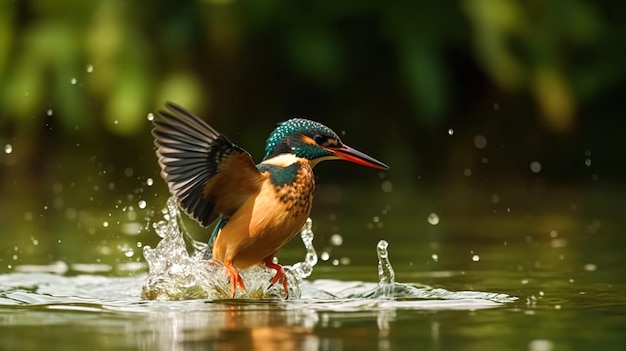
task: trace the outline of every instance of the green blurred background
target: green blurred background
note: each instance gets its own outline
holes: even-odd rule
[[[498,205],[502,211],[530,198],[540,207],[542,190],[565,189],[563,208],[572,206],[572,189],[600,189],[613,194],[626,175],[622,136],[626,126],[621,92],[625,90],[626,44],[626,2],[618,1],[550,0],[376,1],[230,1],[133,2],[117,0],[0,1],[0,226],[2,271],[26,256],[38,263],[78,255],[80,261],[134,249],[134,240],[120,240],[120,232],[141,232],[165,202],[167,191],[157,172],[148,116],[169,99],[201,116],[260,161],[265,139],[276,123],[297,115],[323,122],[341,134],[345,142],[391,165],[386,175],[354,166],[322,164],[317,170],[320,186],[315,208],[322,223],[350,205],[369,220],[392,207],[399,217],[419,216],[424,224],[430,211],[470,214],[478,208],[490,214]],[[611,197],[584,196],[587,200],[611,203]],[[125,258],[138,259],[137,252]]]

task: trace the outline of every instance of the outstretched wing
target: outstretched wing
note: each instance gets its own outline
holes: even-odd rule
[[[231,142],[202,120],[176,105],[168,102],[166,111],[159,111],[154,120],[154,128],[152,133],[155,138],[156,152],[162,176],[166,181],[171,192],[175,197],[183,210],[203,226],[207,226],[220,216],[228,216],[238,209],[248,196],[255,194],[258,190],[262,175],[257,169],[249,153]]]

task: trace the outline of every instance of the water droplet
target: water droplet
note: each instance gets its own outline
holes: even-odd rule
[[[431,258],[434,262],[438,262],[439,259],[438,254],[433,254],[432,253]]]
[[[104,228],[105,226],[105,228],[109,226],[109,222],[108,221],[104,221],[102,224]]]
[[[584,162],[587,167],[591,166],[591,160],[590,158],[586,158]]]
[[[48,109],[46,112],[47,116],[52,116],[54,112],[53,111],[52,109]]]
[[[467,168],[463,171],[464,176],[468,177],[471,176],[472,172],[471,169]]]
[[[491,197],[491,202],[494,204],[498,204],[500,202],[500,198],[498,194],[493,194]]]
[[[341,246],[343,242],[343,239],[341,235],[337,234],[333,234],[330,239],[330,243],[335,246]]]
[[[554,349],[554,345],[552,341],[548,340],[541,339],[537,339],[531,341],[528,346],[529,351],[550,351]]]
[[[309,217],[300,232],[300,235],[306,250],[307,251],[304,262],[299,262],[293,265],[292,268],[299,278],[302,279],[306,278],[311,275],[314,266],[317,264],[318,260],[317,254],[314,247],[312,243],[314,238],[314,234],[312,230],[312,221]]]
[[[385,215],[391,210],[389,205],[387,205],[381,212],[382,215]]]
[[[485,136],[481,135],[476,135],[474,138],[474,143],[475,147],[479,149],[483,149],[485,148],[487,144],[487,140]]]
[[[142,200],[138,202],[138,205],[140,209],[145,209],[146,205],[147,205],[146,201]]]
[[[154,182],[152,178],[147,178],[146,183],[148,187],[149,185],[149,187],[153,185]]]
[[[590,264],[585,264],[584,266],[584,270],[587,271],[595,271],[597,270],[597,266],[595,264],[589,263]]]
[[[437,225],[439,222],[439,216],[435,213],[431,213],[428,217],[427,219],[429,223],[429,224],[433,225]]]
[[[87,74],[88,73],[92,73],[94,70],[94,66],[90,64],[89,63],[86,67]]]
[[[451,127],[449,130],[448,128],[448,133],[449,135],[453,135],[454,133],[454,131]]]
[[[327,251],[323,251],[320,255],[320,259],[323,261],[325,261],[329,260],[330,256],[330,255]]]
[[[377,245],[378,267],[379,279],[379,283],[378,287],[381,297],[392,298],[393,296],[393,290],[395,283],[395,273],[390,263],[388,256],[388,242],[384,240],[380,240]]]
[[[479,255],[475,254],[472,257],[472,261],[474,262],[478,262],[480,259]]]
[[[538,161],[534,161],[530,163],[530,168],[533,173],[538,173],[541,171],[542,167],[541,163],[538,162]]]
[[[4,148],[4,152],[7,154],[8,154],[12,153],[13,149],[12,145],[10,144],[6,144]]]
[[[383,192],[384,192],[388,193],[392,191],[392,183],[390,181],[386,180],[382,182],[382,188]]]
[[[75,78],[71,78],[70,82],[72,85],[76,85],[77,83],[77,79]]]
[[[148,113],[147,116],[147,120],[149,121],[153,121],[154,119],[154,114],[152,113]]]

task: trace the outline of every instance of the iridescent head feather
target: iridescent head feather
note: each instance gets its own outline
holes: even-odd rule
[[[323,148],[326,146],[341,147],[343,145],[339,137],[331,129],[320,123],[305,119],[299,118],[294,118],[279,124],[277,128],[272,132],[267,140],[266,144],[264,160],[286,153],[291,153],[296,156],[312,160],[333,156],[333,153]]]

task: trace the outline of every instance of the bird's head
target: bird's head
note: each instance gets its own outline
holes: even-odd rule
[[[378,169],[386,170],[390,168],[383,163],[367,155],[344,144],[333,130],[320,123],[305,119],[298,118],[294,118],[279,124],[277,128],[272,132],[267,141],[264,160],[269,159],[282,154],[293,154],[298,157],[308,159],[312,167],[322,160],[342,159],[357,164]]]

